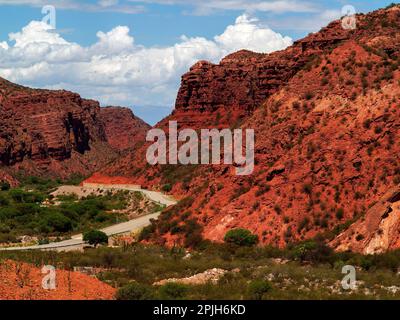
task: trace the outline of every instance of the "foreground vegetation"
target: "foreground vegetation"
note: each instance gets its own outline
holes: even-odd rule
[[[189,251],[178,247],[171,248],[135,243],[116,248],[103,247],[87,249],[83,252],[44,252],[38,251],[16,252],[0,252],[0,264],[8,259],[31,263],[37,266],[52,265],[60,269],[72,270],[76,267],[93,267],[98,278],[118,289],[116,299],[234,299],[400,299],[400,250],[372,256],[366,256],[350,253],[336,253],[324,243],[323,237],[310,241],[290,245],[283,250],[267,246],[257,246],[258,237],[243,229],[234,229],[227,232],[224,244],[215,244],[201,239],[201,230],[195,221],[188,219],[183,226],[169,222],[168,229],[186,236],[185,246],[193,248]],[[126,208],[126,192],[110,193],[106,192],[101,196],[90,196],[78,200],[75,196],[63,196],[51,199],[51,191],[60,184],[53,181],[32,179],[27,181],[18,189],[11,189],[5,184],[0,185],[0,241],[16,241],[19,235],[40,235],[44,240],[50,236],[66,235],[72,232],[85,231],[84,239],[95,246],[107,242],[106,234],[93,230],[105,225],[123,221],[124,217],[117,214],[110,214],[110,210]],[[162,280],[188,278],[216,268],[223,271],[218,281],[204,281],[190,284],[174,283]],[[346,264],[356,267],[357,289],[344,290],[341,283],[344,276],[342,269]],[[154,223],[143,230],[138,239],[147,240],[153,232]],[[162,216],[159,223],[165,223],[170,210],[166,210],[166,215]]]
[[[78,252],[59,253],[53,252],[0,252],[0,260],[8,259],[29,262],[39,266],[49,264],[61,268],[72,269],[76,266],[89,266],[99,268],[98,278],[118,288],[117,298],[122,299],[396,299],[400,298],[400,280],[396,270],[400,267],[400,250],[377,256],[364,256],[348,253],[334,253],[321,243],[307,242],[282,250],[269,247],[243,247],[232,244],[206,244],[190,253],[180,248],[169,249],[158,246],[135,244],[121,248],[105,248],[89,249],[82,253]],[[152,284],[163,279],[188,277],[214,268],[218,268],[228,271],[215,285],[210,282],[196,285],[166,284],[159,287]],[[357,290],[344,290],[340,284],[343,278],[342,269],[343,265],[354,265],[357,269]]]
[[[38,237],[40,243],[47,243],[49,237],[64,237],[72,234],[100,228],[117,223],[123,222],[128,220],[127,214],[118,213],[127,207],[128,203],[139,203],[143,197],[139,192],[133,194],[124,191],[116,192],[107,191],[100,195],[92,195],[79,199],[75,195],[52,197],[51,192],[61,185],[63,181],[45,180],[33,177],[25,180],[18,189],[12,189],[5,183],[0,184],[0,243],[18,242],[21,236],[33,236]]]

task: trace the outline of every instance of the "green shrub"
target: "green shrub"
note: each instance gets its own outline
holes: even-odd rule
[[[46,224],[50,227],[53,228],[54,231],[59,232],[67,232],[72,230],[73,229],[72,222],[70,219],[60,213],[56,212],[47,214],[46,220]]]
[[[252,246],[257,244],[259,240],[257,235],[252,234],[249,230],[239,228],[228,231],[225,236],[223,240],[227,243],[231,243],[235,244],[239,246]]]
[[[313,99],[314,95],[312,92],[307,92],[304,94],[304,98],[307,100],[309,100]]]
[[[96,245],[103,244],[107,244],[108,242],[108,237],[104,232],[96,230],[92,230],[85,233],[84,232],[83,239],[84,241],[89,243],[91,245],[98,246]]]
[[[336,212],[336,218],[340,220],[343,219],[344,215],[344,210],[343,208],[339,208]]]
[[[7,191],[11,188],[10,184],[6,181],[1,181],[0,184],[0,190],[3,191]]]
[[[167,192],[167,193],[171,191],[172,189],[172,185],[170,184],[166,184],[162,186],[162,190],[163,192]]]
[[[312,186],[310,184],[307,184],[303,185],[303,189],[302,187],[303,192],[309,195],[312,193]]]
[[[369,129],[371,127],[371,123],[374,122],[370,119],[366,119],[363,123],[363,127],[366,129]]]
[[[116,295],[116,299],[119,300],[154,300],[155,298],[155,294],[154,289],[150,286],[134,282],[126,285],[122,287],[117,291]]]
[[[45,196],[43,194],[36,192],[26,192],[20,189],[13,189],[9,191],[9,194],[14,201],[18,203],[40,203],[45,200]]]
[[[376,128],[375,126],[374,132],[377,134],[379,134],[383,132],[383,128],[381,126],[377,126]]]
[[[300,102],[296,101],[292,103],[293,108],[297,110],[299,109],[301,105],[300,106]]]
[[[156,230],[156,225],[153,223],[148,226],[143,228],[139,236],[139,241],[148,240],[149,240],[151,236]]]
[[[272,288],[271,284],[268,282],[264,280],[255,280],[251,282],[250,282],[248,286],[248,294],[250,299],[255,300],[262,300],[265,294],[269,292]]]
[[[308,226],[310,222],[309,218],[307,217],[306,217],[302,220],[301,221],[298,226],[298,230],[300,233],[303,229],[308,228]]]
[[[1,194],[0,195],[0,206],[7,206],[9,204],[9,200],[5,195]]]
[[[275,212],[279,215],[282,213],[282,209],[281,208],[277,203],[274,207]]]
[[[289,249],[289,257],[297,260],[304,261],[308,261],[314,263],[331,263],[334,257],[334,253],[333,249],[327,246],[324,242],[320,241],[315,241],[309,240],[311,241],[306,241],[295,246]]]
[[[159,288],[160,298],[164,300],[178,300],[183,299],[186,297],[189,290],[189,287],[185,285],[177,283],[171,282],[164,285]]]
[[[203,240],[202,234],[203,228],[196,220],[192,219],[186,221],[184,226],[183,229],[185,236],[184,246],[193,248],[199,245]]]

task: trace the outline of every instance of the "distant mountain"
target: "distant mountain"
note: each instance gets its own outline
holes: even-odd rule
[[[120,149],[126,149],[135,141],[144,140],[144,133],[148,127],[143,121],[133,116],[129,109],[101,109],[98,102],[81,98],[78,94],[62,90],[56,91],[32,89],[14,84],[4,79],[0,79],[0,180],[6,180],[16,184],[15,175],[31,175],[66,178],[74,174],[88,175],[117,157]],[[123,132],[118,128],[121,124],[126,128]]]
[[[134,149],[137,144],[145,142],[146,133],[151,127],[141,119],[134,115],[132,111],[128,108],[118,107],[104,107],[100,109],[100,116],[104,123],[106,139],[111,146],[116,149],[122,151],[130,149]]]
[[[160,188],[169,183],[172,186],[172,193],[185,199],[176,208],[169,210],[155,222],[148,238],[165,244],[182,243],[195,232],[207,239],[221,241],[227,231],[235,227],[245,227],[258,235],[262,242],[282,247],[293,242],[312,238],[321,233],[328,239],[333,239],[353,223],[360,223],[368,216],[374,215],[375,227],[363,230],[364,234],[355,226],[335,247],[346,248],[345,241],[360,243],[351,247],[360,252],[374,240],[374,252],[400,246],[400,241],[386,239],[399,231],[400,215],[390,216],[394,209],[383,214],[381,210],[370,211],[377,201],[380,201],[387,191],[400,183],[399,149],[400,118],[400,6],[394,6],[367,14],[357,14],[357,29],[347,30],[342,27],[341,21],[334,21],[320,31],[294,43],[286,50],[270,54],[258,54],[242,50],[223,59],[218,66],[201,60],[183,77],[174,112],[156,126],[166,128],[170,120],[178,121],[180,128],[225,128],[228,127],[254,128],[256,134],[256,169],[252,175],[239,177],[232,174],[233,168],[225,166],[149,166],[144,158],[146,145],[141,152],[130,153],[114,162],[90,179],[93,181],[119,176],[151,188]],[[387,235],[384,242],[365,231]]]

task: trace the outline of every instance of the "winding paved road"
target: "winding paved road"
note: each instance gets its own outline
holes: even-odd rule
[[[44,245],[39,245],[23,247],[0,248],[0,251],[15,251],[38,250],[55,250],[62,251],[75,250],[83,248],[85,244],[82,233],[77,235],[72,236],[71,239],[59,242],[52,243]],[[128,233],[136,229],[139,229],[149,225],[151,219],[157,219],[161,212],[156,213],[144,216],[122,223],[118,224],[100,230],[104,232],[109,236],[112,236],[120,234]],[[158,192],[146,190],[135,187],[117,187],[119,188],[105,186],[105,187],[98,186],[97,188],[108,190],[113,189],[135,191],[141,192],[151,200],[158,203],[166,206],[170,206],[176,204],[176,201],[170,197]]]

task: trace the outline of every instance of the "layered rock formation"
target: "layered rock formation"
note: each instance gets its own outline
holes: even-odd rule
[[[0,178],[9,181],[14,174],[56,176],[65,178],[73,174],[87,175],[103,166],[116,157],[121,145],[114,142],[117,137],[122,143],[128,139],[135,140],[130,134],[139,134],[139,139],[143,139],[144,124],[122,109],[111,109],[115,121],[123,122],[130,128],[126,132],[127,138],[123,138],[123,132],[119,131],[114,137],[112,133],[118,125],[108,119],[109,111],[101,112],[99,102],[83,99],[77,94],[66,91],[37,90],[16,85],[0,78],[0,110],[1,114],[0,123],[0,170],[4,172]],[[138,124],[138,131],[132,131],[133,127]],[[120,110],[122,115],[117,115]],[[101,119],[104,114],[105,120]]]
[[[127,155],[100,172],[97,177],[124,176],[135,183],[158,189],[165,184],[172,184],[172,193],[185,199],[175,209],[167,211],[155,224],[149,239],[163,242],[192,244],[183,239],[199,233],[207,239],[221,241],[228,230],[237,227],[245,227],[259,235],[261,242],[281,246],[291,242],[312,238],[320,232],[332,238],[353,222],[362,218],[374,202],[379,200],[389,189],[400,182],[398,137],[400,95],[399,80],[400,8],[396,6],[389,9],[357,16],[357,30],[343,30],[340,21],[335,21],[318,33],[309,36],[283,51],[267,55],[242,51],[227,57],[218,66],[203,61],[198,63],[183,78],[174,113],[157,125],[163,129],[171,119],[179,122],[181,128],[237,127],[254,129],[256,134],[256,168],[252,176],[240,177],[234,175],[234,168],[227,166],[148,166],[144,157],[145,151]]]
[[[297,42],[291,47],[283,51],[267,54],[256,53],[244,50],[229,55],[216,65],[206,61],[201,61],[195,64],[187,74],[183,75],[173,114],[168,120],[172,119],[177,121],[182,127],[201,128],[213,126],[223,128],[238,125],[266,100],[270,95],[276,92],[290,80],[313,57],[329,50],[348,37],[348,32],[337,27],[337,22],[322,30],[323,38],[318,34]]]

